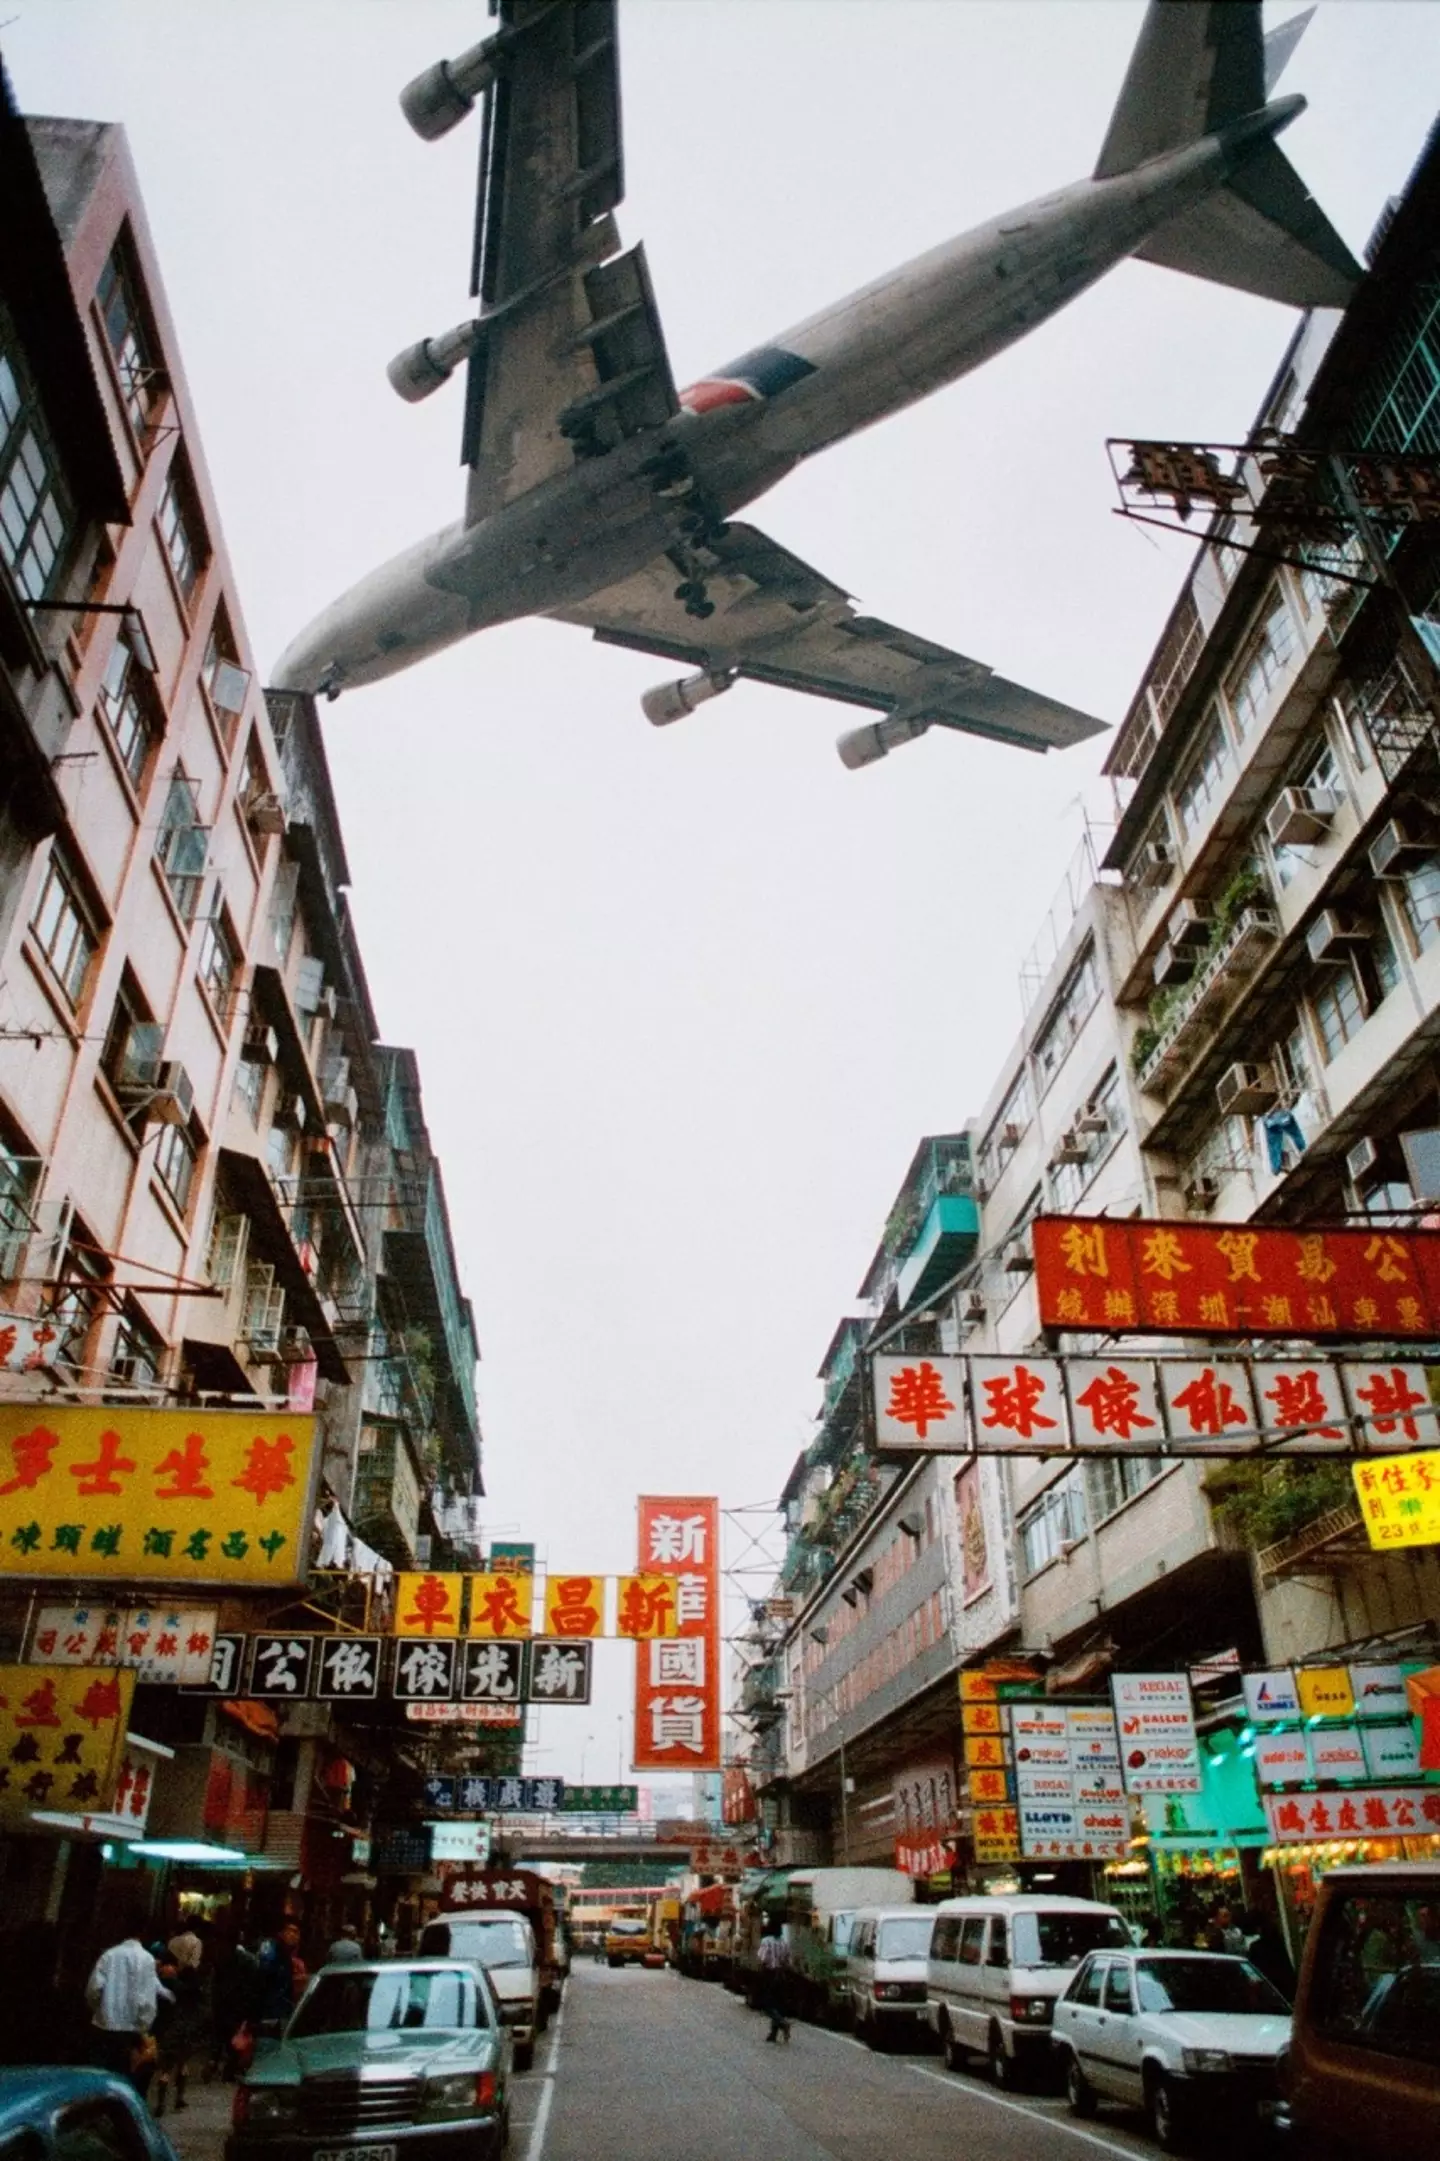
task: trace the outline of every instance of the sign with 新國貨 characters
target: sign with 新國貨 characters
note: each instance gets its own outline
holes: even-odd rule
[[[715,1497],[644,1497],[640,1498],[636,1584],[662,1575],[672,1587],[667,1623],[673,1614],[673,1633],[637,1636],[634,1760],[635,1769],[720,1770],[721,1748],[719,1505]]]

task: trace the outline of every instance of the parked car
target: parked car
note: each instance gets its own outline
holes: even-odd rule
[[[330,2161],[362,2151],[369,2161],[497,2161],[508,2138],[510,2042],[485,1972],[471,1962],[431,1959],[327,1966],[310,1983],[278,2042],[262,2043],[251,2069],[236,2089],[225,2161]]]
[[[605,1940],[605,1952],[608,1965],[614,1969],[629,1964],[645,1965],[651,1946],[649,1920],[639,1916],[615,1915],[608,1924]]]
[[[1299,1971],[1291,2042],[1281,2073],[1287,2113],[1299,2150],[1307,2155],[1336,2150],[1355,2156],[1400,2156],[1440,2150],[1440,1865],[1396,1863],[1337,1869],[1324,1876]]]
[[[915,2038],[929,2030],[926,2001],[927,1968],[935,1910],[900,1906],[859,1908],[852,1923],[847,1958],[847,1982],[855,2033],[873,2048],[888,2039]]]
[[[500,2018],[512,2037],[515,2069],[526,2072],[533,2063],[536,2036],[544,2024],[542,1977],[534,1934],[528,1922],[519,1913],[504,1909],[480,1909],[432,1921],[423,1930],[419,1947],[423,1955],[471,1961],[483,1967],[498,2005]]]
[[[1171,2150],[1183,2144],[1203,2116],[1208,2129],[1224,2121],[1273,2120],[1278,2096],[1277,2062],[1290,2036],[1290,2008],[1281,1994],[1245,1957],[1191,1950],[1144,1950],[1125,1955],[1098,1953],[1087,1958],[1056,2007],[1053,2039],[1063,2066],[1069,2108],[1077,2117],[1093,2117],[1101,2097],[1145,2108],[1158,2143]]]
[[[941,1902],[931,1949],[927,1985],[928,2012],[950,2068],[959,2069],[972,2052],[986,2057],[996,2086],[1053,2068],[1050,2029],[1054,2006],[1083,1957],[1099,1948],[1129,1949],[1133,1940],[1118,1910],[1095,1902],[1057,1896],[995,1893]]]
[[[96,2070],[46,2067],[0,2070],[0,2151],[35,2161],[59,2161],[60,2156],[147,2154],[151,2161],[176,2161],[175,2150],[131,2085],[107,2073]]]

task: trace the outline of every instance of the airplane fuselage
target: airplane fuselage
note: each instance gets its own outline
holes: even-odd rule
[[[1284,99],[1233,126],[1109,179],[1087,179],[988,222],[890,273],[682,394],[681,409],[665,426],[560,473],[474,526],[452,525],[376,570],[317,619],[278,664],[276,688],[348,688],[379,679],[477,630],[523,617],[562,612],[634,574],[677,542],[677,504],[655,483],[657,461],[672,444],[695,479],[697,496],[727,518],[759,498],[800,461],[920,399],[992,358],[1136,251],[1153,233],[1224,184],[1250,151],[1267,142],[1304,107],[1300,99]]]

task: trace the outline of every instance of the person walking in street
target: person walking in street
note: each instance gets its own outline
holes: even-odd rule
[[[342,1927],[339,1935],[329,1947],[326,1957],[329,1964],[362,1962],[365,1954],[354,1923],[346,1923]]]
[[[174,2108],[180,2111],[188,2107],[185,2090],[190,2061],[201,2046],[207,2023],[205,1998],[208,1975],[202,1970],[203,1941],[191,1931],[181,1932],[155,1954],[160,1978],[173,1997],[173,2004],[161,2004],[154,2023],[157,2047],[156,2078],[152,2093],[152,2111],[158,2118],[163,2112],[173,2082]]]
[[[765,2039],[772,2044],[781,2038],[788,2044],[791,2037],[791,2029],[785,2006],[785,1979],[789,1966],[789,1950],[779,1925],[775,1923],[768,1927],[760,1942],[757,1953],[762,1985],[762,2006],[768,2013],[771,2025]]]
[[[259,2015],[259,2002],[263,1985],[259,1957],[238,1935],[221,1942],[215,1956],[212,2002],[212,2038],[213,2060],[222,2082],[231,2083],[253,2054],[254,2031]]]
[[[143,2098],[154,2067],[154,2046],[150,2035],[161,2000],[173,2002],[172,1993],[161,1984],[153,1955],[146,1949],[141,1936],[147,1917],[137,1912],[120,1941],[99,1955],[85,1989],[92,2016],[94,2054],[100,2066],[129,2081]]]
[[[274,2035],[287,2023],[309,1975],[299,1955],[300,1927],[296,1919],[284,1919],[274,1937],[263,1943],[260,1952],[260,1996],[258,2015],[261,2029]]]

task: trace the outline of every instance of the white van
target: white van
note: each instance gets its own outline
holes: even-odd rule
[[[471,1961],[485,1967],[503,2020],[513,2037],[515,2069],[528,2070],[533,2062],[536,2038],[542,2022],[540,1973],[535,1937],[528,1921],[512,1909],[467,1909],[461,1914],[446,1915],[427,1924],[421,1934],[420,1954]]]
[[[927,2024],[927,1966],[936,1909],[898,1906],[860,1908],[853,1917],[847,1957],[847,1979],[855,2033],[873,2048],[883,2039],[905,2036],[915,2039]]]
[[[783,1927],[790,1958],[790,1985],[796,2009],[805,2016],[823,2020],[844,2019],[849,2009],[846,1960],[855,1913],[862,1907],[898,1906],[914,1898],[914,1880],[897,1870],[871,1867],[798,1869],[789,1875]]]
[[[1053,2008],[1082,1959],[1093,1950],[1133,1947],[1129,1932],[1118,1910],[1096,1902],[1065,1897],[1018,1895],[976,1895],[942,1902],[938,1907],[928,1967],[927,2011],[949,2066],[957,2070],[971,2052],[987,2057],[996,2086],[1009,2086],[1027,2071],[1050,2065]]]

